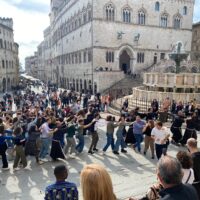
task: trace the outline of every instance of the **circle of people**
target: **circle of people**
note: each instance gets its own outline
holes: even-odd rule
[[[128,114],[123,113],[117,122],[113,116],[108,115],[105,121],[100,115],[100,111],[106,110],[107,103],[102,104],[99,94],[91,102],[89,95],[79,96],[75,93],[66,91],[58,93],[57,90],[44,90],[41,94],[37,94],[29,89],[24,92],[13,94],[14,103],[16,107],[16,111],[12,111],[13,104],[11,95],[5,94],[3,98],[4,100],[0,102],[1,115],[0,122],[0,153],[3,165],[2,170],[9,170],[7,157],[14,160],[13,167],[13,171],[19,170],[21,164],[25,169],[27,166],[27,155],[34,156],[38,165],[48,161],[47,157],[49,153],[52,160],[65,159],[68,157],[74,158],[83,152],[85,144],[84,136],[88,134],[92,139],[87,153],[91,155],[99,151],[97,147],[99,139],[98,129],[106,125],[106,132],[107,140],[105,145],[102,150],[104,155],[110,146],[114,154],[118,155],[121,146],[121,153],[127,153],[126,147],[129,143],[136,152],[141,153],[141,144],[144,139],[144,148],[142,153],[146,155],[149,147],[151,151],[151,158],[155,159],[155,153],[160,165],[170,162],[173,166],[173,161],[177,166],[177,161],[170,157],[166,156],[166,161],[161,162],[162,155],[166,155],[170,139],[171,143],[178,146],[187,144],[188,139],[192,141],[192,145],[196,144],[197,134],[198,109],[191,113],[183,113],[181,109],[171,114],[172,118],[172,124],[170,129],[173,134],[171,139],[169,129],[165,127],[161,121],[156,121],[159,116],[156,101],[153,101],[152,108],[148,110],[148,113],[140,113],[138,108]],[[185,152],[178,152],[177,157],[183,168],[184,162],[187,162],[184,174],[183,183],[191,183],[200,181],[199,173],[200,167],[198,163],[198,176],[197,172],[192,170],[191,157]],[[54,171],[57,181],[61,181],[64,187],[68,172],[66,166],[59,166]],[[100,171],[106,174],[105,169],[97,165],[92,165],[85,168],[88,178],[91,178],[92,170]],[[69,191],[65,190],[66,195],[71,199],[78,199],[76,186],[72,184]],[[54,195],[54,185],[47,187],[45,199],[53,199],[57,198],[57,191]],[[82,179],[83,183],[83,195],[85,200],[89,200],[89,193],[85,192],[84,186],[87,186],[87,181]],[[101,200],[112,199],[117,199],[113,192],[109,198],[102,196]],[[182,124],[186,121],[186,126],[184,135],[182,135]],[[104,188],[105,196],[107,189],[112,191],[112,187],[105,188],[103,185],[98,187]],[[155,186],[155,191],[161,190],[161,184]],[[83,102],[83,109],[81,109],[81,102]],[[128,107],[127,102],[123,105]],[[58,190],[63,187],[58,186]],[[129,127],[127,132],[126,126]],[[200,155],[198,154],[198,160]]]

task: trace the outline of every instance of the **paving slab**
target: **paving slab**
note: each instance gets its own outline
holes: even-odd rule
[[[45,187],[55,181],[53,170],[55,166],[61,163],[65,163],[69,169],[69,176],[68,180],[74,182],[78,185],[80,195],[80,199],[82,199],[80,184],[80,172],[86,164],[94,163],[103,164],[111,176],[115,192],[119,200],[124,200],[131,196],[135,196],[137,197],[143,195],[152,184],[156,182],[156,166],[157,160],[152,160],[149,151],[146,156],[136,152],[132,148],[128,148],[128,154],[122,154],[121,152],[119,156],[112,153],[111,149],[109,149],[104,156],[101,151],[92,155],[87,155],[87,148],[92,139],[88,136],[85,137],[86,145],[83,153],[74,159],[68,159],[63,161],[53,162],[48,162],[41,165],[36,165],[34,157],[28,157],[28,164],[31,169],[22,169],[13,173],[12,166],[12,161],[9,162],[10,171],[0,171],[0,199],[13,200],[40,200],[44,199],[44,195]],[[100,140],[97,148],[102,149],[105,144],[106,138],[105,127],[99,129]],[[175,156],[176,152],[181,149],[185,149],[182,147],[176,147],[170,144],[168,154]]]

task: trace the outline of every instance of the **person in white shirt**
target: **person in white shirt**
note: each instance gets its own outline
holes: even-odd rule
[[[41,140],[41,144],[39,158],[42,161],[47,161],[47,159],[45,159],[45,158],[48,153],[50,144],[50,139],[51,137],[50,132],[53,130],[49,128],[49,124],[51,123],[51,119],[49,118],[46,120],[48,121],[43,124],[42,125],[40,128],[41,134],[40,136]]]
[[[192,158],[190,154],[187,152],[183,151],[179,151],[176,156],[180,163],[181,163],[183,172],[184,174],[183,173],[182,183],[185,184],[192,184],[194,181],[194,172],[192,168],[193,164]]]
[[[156,121],[156,126],[152,129],[151,136],[154,140],[155,144],[156,154],[158,161],[161,157],[163,153],[165,156],[167,149],[167,143],[170,136],[170,135],[166,127],[163,127],[163,123],[159,121],[157,123]]]

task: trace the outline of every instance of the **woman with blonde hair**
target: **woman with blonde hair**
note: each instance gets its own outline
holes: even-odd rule
[[[86,200],[116,200],[116,197],[113,191],[113,188],[111,179],[107,171],[102,166],[95,164],[91,164],[86,166],[85,166],[81,173],[81,184],[83,195],[83,199]]]

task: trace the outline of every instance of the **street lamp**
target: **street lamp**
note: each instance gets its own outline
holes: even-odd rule
[[[92,44],[92,50],[91,55],[92,53],[91,58],[92,59],[91,62],[92,62],[91,65],[92,65],[91,68],[92,72],[91,74],[92,78],[91,76],[92,80],[92,95],[94,91],[94,32],[93,27],[94,13],[94,0],[92,0],[92,14],[91,29],[91,35],[92,33],[91,38],[92,42],[91,40]],[[84,75],[85,77],[85,72]]]

